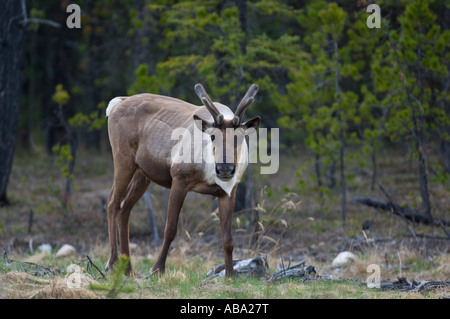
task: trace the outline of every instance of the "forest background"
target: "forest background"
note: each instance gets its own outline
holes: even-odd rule
[[[37,166],[46,169],[40,173],[49,195],[59,199],[49,206],[64,223],[72,223],[82,212],[74,197],[82,187],[76,183],[96,175],[104,176],[102,189],[109,188],[112,180],[112,166],[106,128],[105,107],[113,97],[146,92],[171,96],[200,105],[192,87],[201,82],[213,99],[234,108],[251,83],[257,83],[260,89],[255,102],[247,111],[247,117],[262,116],[262,127],[280,128],[280,173],[275,176],[259,176],[253,165],[243,181],[237,211],[242,211],[254,231],[270,224],[280,233],[288,224],[293,230],[307,218],[322,220],[315,232],[341,228],[347,238],[369,228],[377,213],[359,203],[377,207],[401,216],[404,233],[420,239],[410,225],[427,225],[424,236],[449,238],[450,110],[449,101],[450,7],[447,1],[413,0],[390,1],[275,1],[271,0],[199,1],[77,0],[77,4],[81,10],[80,28],[69,26],[74,22],[68,1],[6,1],[5,10],[0,13],[1,36],[0,87],[1,134],[0,153],[0,201],[4,206],[44,212],[50,208],[39,206],[39,200],[24,197],[22,188],[30,182]],[[265,199],[272,202],[274,213],[278,199],[294,204],[275,217],[264,217],[262,205]],[[16,232],[6,224],[15,208],[2,208],[5,217],[0,228],[3,240]],[[380,7],[379,27],[373,27],[375,17],[367,9],[372,3]],[[91,172],[83,162],[91,162],[104,168]],[[362,208],[370,211],[363,217],[357,216]],[[296,217],[285,217],[286,210]],[[103,209],[96,204],[89,209]],[[23,230],[23,239],[30,234]],[[192,233],[194,226],[185,230]]]

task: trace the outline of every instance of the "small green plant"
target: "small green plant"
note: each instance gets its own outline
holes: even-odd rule
[[[58,155],[57,161],[61,168],[62,173],[66,180],[66,185],[64,194],[62,200],[64,209],[72,211],[71,200],[72,182],[74,178],[74,172],[76,156],[78,149],[78,143],[76,135],[76,129],[84,126],[88,126],[89,131],[95,130],[99,130],[105,125],[105,119],[99,115],[102,112],[94,111],[87,115],[81,112],[79,112],[72,117],[67,119],[63,106],[69,103],[70,97],[69,93],[64,89],[62,84],[58,84],[52,97],[53,101],[58,104],[58,117],[66,132],[66,136],[67,144],[61,145],[56,145],[52,148],[52,152]],[[103,101],[97,105],[100,110],[105,108],[105,103]]]
[[[114,299],[118,297],[121,292],[127,293],[131,293],[135,291],[135,287],[125,276],[125,272],[128,266],[129,262],[129,258],[123,255],[121,255],[112,272],[109,277],[109,282],[105,284],[96,284],[92,283],[90,286],[91,289],[96,290],[103,290],[107,291],[106,298]]]
[[[57,163],[60,165],[63,176],[68,179],[73,180],[74,176],[70,171],[69,173],[69,163],[73,161],[74,159],[71,153],[71,149],[70,145],[56,145],[52,147],[52,152],[57,155]]]

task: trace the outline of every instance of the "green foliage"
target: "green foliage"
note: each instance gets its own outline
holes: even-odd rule
[[[323,24],[323,28],[324,32],[329,34],[333,36],[336,40],[342,33],[346,20],[347,15],[345,11],[339,7],[337,3],[332,2],[328,4],[327,8],[323,9],[318,12],[318,16]]]
[[[95,130],[99,130],[103,128],[106,122],[104,117],[100,117],[98,111],[95,111],[88,114],[81,112],[76,113],[75,115],[68,120],[69,125],[74,128],[79,127],[87,126],[89,131]],[[104,106],[98,108],[104,109]],[[100,112],[101,115],[104,112]]]
[[[132,282],[125,276],[125,272],[127,268],[129,263],[129,259],[124,255],[120,255],[119,259],[115,265],[114,269],[108,277],[108,283],[102,283],[98,284],[91,283],[90,288],[94,290],[103,290],[107,291],[106,297],[110,299],[118,298],[120,293],[131,293],[135,291],[135,288]]]
[[[62,84],[58,84],[55,88],[55,92],[52,97],[52,100],[58,104],[59,104],[63,105],[68,103],[70,98],[70,96],[66,90],[65,91]]]
[[[74,179],[74,175],[69,172],[69,163],[73,161],[74,159],[72,155],[71,149],[70,145],[56,145],[52,147],[52,152],[56,154],[57,154],[57,162],[61,168],[61,172],[64,177],[69,179],[72,180]]]
[[[442,102],[447,99],[444,92],[434,89],[430,82],[439,79],[443,80],[447,73],[447,69],[440,66],[445,65],[446,51],[450,44],[443,39],[448,37],[449,31],[440,32],[440,26],[435,24],[436,16],[430,9],[430,1],[412,1],[406,6],[404,14],[398,19],[402,27],[399,34],[394,31],[390,32],[392,43],[388,42],[376,50],[373,70],[375,77],[377,92],[384,93],[380,103],[389,107],[390,116],[385,124],[391,139],[397,140],[410,132],[412,127],[411,118],[411,109],[406,101],[407,97],[402,88],[403,84],[411,94],[414,114],[426,120],[422,124],[428,133],[434,133],[442,134],[448,130],[444,129],[449,126],[447,113],[442,103],[434,103],[435,99]]]
[[[411,111],[402,85],[405,84],[413,97],[414,115],[420,115],[422,131],[428,134],[437,134],[442,141],[450,138],[449,127],[448,93],[438,89],[435,83],[443,83],[447,72],[445,58],[448,62],[448,30],[442,31],[436,20],[436,15],[431,9],[432,1],[412,1],[407,3],[405,11],[398,19],[401,28],[395,31],[389,29],[389,23],[380,29],[369,29],[366,24],[367,15],[358,14],[354,20],[336,3],[328,3],[324,1],[312,1],[307,3],[298,20],[307,32],[301,40],[303,58],[289,69],[290,82],[286,84],[286,94],[279,97],[282,114],[278,120],[278,125],[296,131],[306,145],[315,155],[317,172],[316,179],[323,195],[324,188],[322,179],[329,166],[334,166],[338,151],[342,144],[340,133],[343,129],[343,140],[346,145],[361,147],[360,162],[363,166],[365,161],[372,161],[387,138],[396,143],[411,137],[413,123]],[[393,48],[385,33],[390,31],[390,36],[397,47]],[[336,94],[337,87],[340,92],[338,101]],[[333,46],[334,42],[338,48],[337,54]]]
[[[127,92],[128,95],[134,95],[134,94],[150,92],[155,94],[159,93],[158,79],[154,76],[149,75],[148,66],[147,64],[142,64],[138,66],[135,72],[136,77],[136,81],[131,85]]]

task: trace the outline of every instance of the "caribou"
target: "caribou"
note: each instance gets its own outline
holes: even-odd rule
[[[115,97],[109,103],[105,113],[108,118],[108,131],[114,166],[114,178],[112,188],[107,200],[107,213],[110,255],[106,268],[111,269],[119,258],[117,239],[118,234],[121,254],[130,259],[129,238],[129,219],[132,208],[145,192],[151,182],[170,189],[163,243],[158,257],[149,274],[163,273],[169,248],[176,235],[179,216],[183,203],[188,192],[194,192],[211,195],[218,198],[218,202],[222,247],[224,251],[225,270],[228,277],[234,273],[232,256],[234,245],[232,234],[232,223],[237,187],[248,165],[248,152],[245,137],[259,127],[261,120],[259,115],[243,123],[245,110],[254,100],[259,86],[252,84],[233,113],[227,106],[211,100],[203,86],[199,83],[193,88],[204,105],[199,106],[171,97],[146,93],[125,97]],[[189,161],[181,159],[189,144],[201,143],[202,159]],[[185,132],[180,141],[173,138],[173,130],[181,127]],[[195,130],[201,134],[201,140],[183,138],[189,136],[195,136]],[[132,268],[130,260],[126,272],[132,274]],[[230,136],[229,131],[235,133]]]

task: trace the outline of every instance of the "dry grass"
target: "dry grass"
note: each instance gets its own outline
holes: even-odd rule
[[[88,299],[97,298],[97,295],[93,291],[89,289],[89,283],[93,281],[91,278],[85,275],[81,274],[82,281],[85,282],[84,287],[76,288],[69,288],[65,278],[56,275],[53,279],[44,279],[22,272],[10,272],[0,276],[0,297],[7,299],[25,298],[26,299]]]

